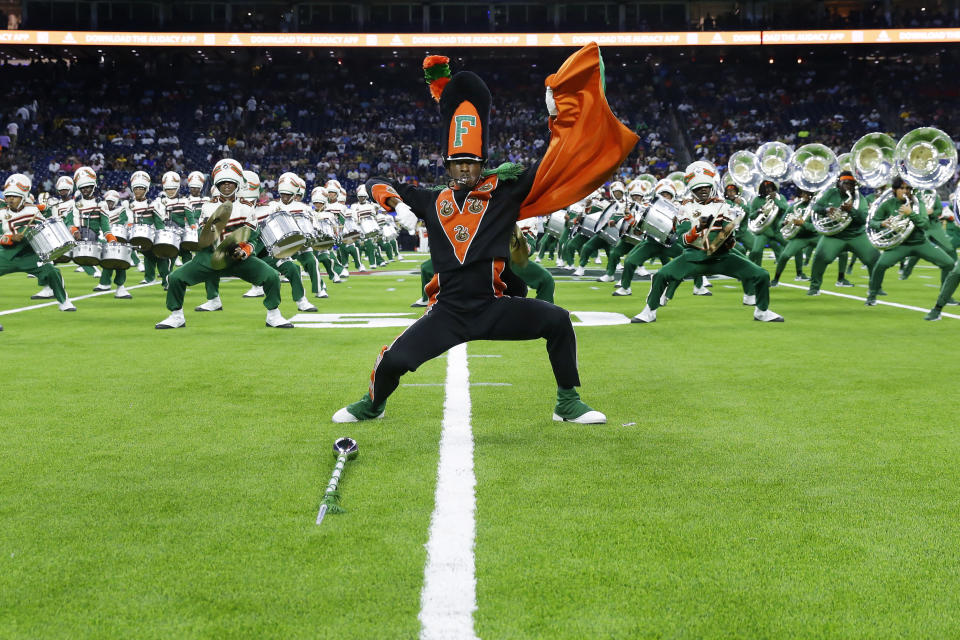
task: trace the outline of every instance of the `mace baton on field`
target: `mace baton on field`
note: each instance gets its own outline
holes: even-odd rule
[[[338,489],[338,485],[342,472],[347,461],[355,459],[359,452],[357,442],[350,437],[343,437],[336,440],[333,446],[333,454],[338,459],[321,503],[316,522],[317,526],[321,524],[327,512],[334,513],[341,513],[345,511],[340,505],[340,495]]]

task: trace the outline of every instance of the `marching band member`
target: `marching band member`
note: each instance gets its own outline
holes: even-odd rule
[[[24,231],[32,222],[42,220],[43,216],[36,206],[28,204],[32,183],[28,177],[22,174],[11,174],[5,181],[3,189],[3,198],[6,206],[0,212],[0,276],[12,273],[25,273],[35,276],[43,287],[49,286],[58,302],[60,311],[72,312],[77,310],[67,296],[60,271],[49,262],[41,263],[38,256],[24,237]]]
[[[881,289],[885,271],[891,266],[908,257],[915,256],[933,263],[941,269],[941,285],[945,282],[949,273],[954,266],[955,260],[942,249],[928,240],[929,219],[925,204],[921,198],[914,197],[912,187],[899,175],[893,178],[891,186],[894,197],[889,198],[880,205],[870,222],[870,227],[874,229],[889,228],[907,219],[914,224],[913,230],[900,244],[884,250],[871,269],[868,295],[865,305],[875,307],[877,292]]]
[[[810,286],[806,295],[813,296],[819,295],[824,273],[827,267],[844,250],[852,251],[872,271],[874,265],[880,256],[879,252],[870,242],[865,231],[865,226],[868,209],[867,199],[861,195],[854,176],[850,171],[844,171],[839,174],[836,186],[826,190],[814,204],[814,211],[823,214],[844,212],[851,217],[851,222],[845,229],[831,236],[821,234],[813,258]]]
[[[362,218],[376,219],[377,205],[369,199],[365,185],[359,185],[356,190],[357,202],[352,205],[349,210],[351,216],[359,225]],[[381,266],[377,259],[376,253],[377,249],[376,245],[372,237],[364,237],[363,242],[363,249],[366,254],[368,263],[371,269]]]
[[[339,183],[335,180],[331,180],[325,185],[327,201],[325,205],[325,211],[336,218],[339,225],[344,225],[348,219],[359,227],[359,221],[354,219],[349,209],[340,200],[341,193]],[[347,267],[351,256],[358,271],[364,271],[360,257],[359,248],[354,239],[341,241],[338,248],[340,252],[339,260],[344,268],[340,278],[349,276]]]
[[[586,242],[580,252],[579,266],[574,272],[574,276],[583,276],[585,272],[585,267],[592,258],[597,257],[600,249],[604,249],[607,254],[609,266],[611,247],[597,229],[597,233]],[[615,207],[612,217],[608,222],[608,226],[615,226],[625,217],[628,204],[623,183],[619,181],[611,183],[610,192],[612,200],[610,204]],[[605,281],[602,276],[599,281]]]
[[[935,189],[922,189],[917,197],[923,202],[928,214],[929,224],[926,230],[927,239],[936,246],[940,248],[956,261],[957,257],[956,248],[947,233],[945,225],[940,224],[943,210],[943,204]],[[920,258],[916,256],[910,256],[905,261],[900,273],[900,280],[908,279]]]
[[[607,264],[604,275],[596,279],[601,282],[612,282],[616,280],[615,275],[621,260],[633,250],[634,246],[629,242],[624,234],[609,252]],[[625,223],[633,222],[637,214],[641,213],[649,204],[646,200],[646,195],[642,181],[636,180],[631,184],[628,194],[628,201],[624,217]],[[635,272],[638,268],[642,276],[649,275],[642,263],[634,267]],[[626,269],[626,262],[622,268]],[[629,289],[629,281],[627,289]]]
[[[430,237],[441,240],[429,243],[435,275],[427,289],[431,302],[427,312],[378,355],[367,392],[362,399],[334,413],[334,422],[349,422],[382,417],[387,399],[398,386],[401,376],[456,345],[475,339],[515,340],[545,338],[559,391],[553,419],[584,423],[603,423],[607,417],[583,403],[575,389],[580,383],[577,366],[575,335],[568,311],[544,301],[504,296],[503,275],[517,219],[543,215],[579,198],[605,180],[635,145],[638,138],[614,117],[601,93],[599,51],[593,43],[570,57],[558,73],[547,78],[547,101],[551,136],[544,159],[529,170],[509,163],[486,172],[491,94],[479,76],[464,71],[449,79],[448,58],[432,55],[424,61],[425,74],[440,105],[442,154],[450,181],[442,191],[372,178],[366,185],[371,196],[385,209],[396,211],[400,223],[412,230],[419,218],[426,224]]]
[[[180,196],[181,179],[179,173],[168,171],[162,175],[161,183],[163,195],[155,201],[158,212],[163,219],[169,222],[182,231],[188,228],[196,229],[200,209],[195,209],[191,202],[191,197]],[[189,261],[192,257],[191,252],[180,248],[179,256],[184,263]]]
[[[749,205],[748,215],[752,221],[760,216],[768,202],[773,202],[777,210],[771,222],[759,233],[754,234],[752,244],[749,248],[748,258],[758,266],[762,266],[763,250],[768,243],[777,259],[783,248],[779,232],[780,221],[789,208],[787,201],[779,192],[779,186],[776,181],[767,179],[762,181],[758,188],[758,194]]]
[[[93,241],[97,240],[100,229],[100,204],[94,196],[97,183],[96,174],[92,168],[84,166],[75,170],[73,180],[77,193],[65,218],[65,222],[72,231],[76,240]],[[91,276],[99,278],[101,274],[99,270],[91,266],[79,266],[76,271],[86,273]],[[105,231],[109,231],[108,227]]]
[[[563,245],[561,256],[563,263],[563,267],[572,271],[576,269],[575,258],[577,252],[581,251],[588,239],[584,234],[579,231],[586,214],[590,211],[590,204],[592,198],[585,201],[575,203],[567,207],[570,230],[567,238]]]
[[[685,205],[693,227],[683,235],[685,246],[682,254],[657,271],[654,276],[644,309],[630,321],[638,324],[656,322],[656,312],[671,280],[681,281],[690,276],[717,274],[727,275],[741,281],[745,291],[755,291],[755,303],[754,320],[766,322],[783,322],[783,317],[769,310],[769,288],[770,278],[768,272],[750,261],[737,251],[732,251],[735,243],[734,234],[740,222],[741,210],[730,207],[716,196],[715,168],[709,163],[699,160],[686,168],[687,188],[693,195],[693,201]]]
[[[541,239],[535,261],[540,263],[547,254],[550,260],[555,260],[555,251],[556,251],[559,243],[559,239],[549,234],[544,234]],[[566,228],[563,232],[566,233]]]
[[[114,190],[109,190],[104,195],[104,199],[101,203],[102,214],[106,219],[104,228],[109,229],[112,224],[126,225],[128,221],[127,210],[125,204],[121,202],[119,194]],[[121,269],[113,270],[103,266],[99,283],[93,291],[109,291],[111,287],[111,280],[118,286],[114,297],[120,299],[131,299],[132,295],[124,287],[127,277],[127,269]],[[108,233],[108,239],[114,236]]]
[[[808,215],[808,209],[813,206],[812,200],[815,194],[809,191],[798,189],[798,200],[791,205],[786,216],[787,223],[794,227],[800,227],[795,234],[787,243],[777,259],[775,273],[771,286],[778,286],[780,278],[790,259],[796,257],[801,258],[798,262],[796,280],[800,281],[806,279],[802,272],[802,258],[805,251],[814,249],[818,243],[819,237],[817,232]]]
[[[631,283],[634,272],[648,260],[659,258],[662,264],[666,265],[670,260],[681,255],[683,250],[679,243],[675,242],[669,246],[664,245],[649,236],[645,236],[643,241],[634,246],[628,254],[625,260],[620,285],[613,293],[614,296],[627,296],[632,294]],[[654,189],[654,197],[673,201],[677,195],[672,180],[664,179],[658,182]],[[678,237],[689,231],[692,223],[686,213],[688,209],[683,206],[680,210],[681,219],[676,220],[676,233]],[[698,275],[694,280],[694,295],[703,296],[712,296],[711,292],[703,284],[703,277]],[[667,300],[671,299],[680,281],[676,280],[670,283],[665,293]]]
[[[318,225],[322,222],[328,222],[327,228],[335,230],[339,228],[339,222],[333,213],[326,210],[327,197],[323,187],[315,187],[311,193],[311,204],[314,211],[315,220]],[[325,249],[316,253],[316,257],[319,263],[323,265],[331,281],[335,283],[342,282],[341,277],[349,277],[346,268],[339,262],[336,251]]]
[[[46,205],[42,212],[45,217],[65,220],[66,217],[73,208],[73,200],[74,184],[73,179],[69,176],[60,176],[55,183],[55,188],[58,195],[48,198]],[[51,299],[55,297],[52,288],[48,286],[43,286],[41,290],[36,294],[32,295],[30,299]]]
[[[130,183],[134,198],[128,203],[132,225],[151,225],[157,230],[165,228],[164,219],[158,209],[157,200],[151,201],[147,199],[147,194],[151,184],[151,178],[145,171],[139,170],[131,174]],[[156,273],[159,272],[162,286],[167,289],[171,260],[157,257],[151,249],[142,251],[144,266],[144,277],[139,284],[148,284],[154,282]]]
[[[279,313],[280,285],[278,273],[253,255],[253,246],[249,240],[255,235],[256,215],[253,208],[237,201],[237,190],[244,185],[243,171],[237,160],[225,159],[216,163],[211,174],[214,185],[218,188],[218,201],[204,204],[201,215],[204,221],[200,236],[201,248],[192,260],[178,268],[170,275],[166,301],[170,316],[156,325],[156,329],[168,329],[184,327],[183,301],[187,287],[211,279],[234,276],[263,287],[265,292],[264,305],[267,309],[266,326],[273,328],[290,328],[294,327]]]
[[[311,291],[315,298],[329,298],[326,288],[319,271],[319,264],[313,247],[309,246],[297,253],[294,257],[308,274],[311,282]],[[303,202],[307,183],[300,176],[295,176],[297,180],[297,191],[293,198],[297,208],[292,210],[296,214],[304,217],[309,220],[312,227],[316,230],[316,217],[313,208]]]

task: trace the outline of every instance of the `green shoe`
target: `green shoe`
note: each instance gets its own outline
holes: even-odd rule
[[[935,306],[924,318],[925,320],[930,321],[938,321],[941,317],[941,307]]]
[[[574,388],[568,389],[558,388],[557,403],[553,415],[553,421],[559,421],[572,422],[582,424],[602,424],[606,422],[606,416],[600,412],[592,409],[580,400],[579,395]]]
[[[374,406],[368,394],[365,394],[360,400],[347,406],[337,411],[332,417],[332,421],[336,423],[347,423],[373,419],[380,419],[384,417],[385,402],[378,407]]]

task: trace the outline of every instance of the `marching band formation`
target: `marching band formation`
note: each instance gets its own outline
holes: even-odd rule
[[[941,291],[926,320],[937,320],[960,283],[958,205],[960,187],[950,197],[951,208],[937,192],[953,178],[957,167],[957,147],[945,133],[927,126],[910,132],[898,141],[877,132],[862,137],[849,152],[838,155],[822,144],[806,144],[795,150],[778,141],[733,153],[724,173],[708,161],[698,161],[661,179],[646,173],[628,182],[616,181],[551,216],[523,220],[518,228],[527,241],[530,263],[514,252],[511,268],[544,299],[553,301],[553,278],[537,264],[548,258],[580,277],[602,251],[608,259],[600,282],[614,283],[613,296],[631,296],[634,275],[648,275],[644,263],[660,260],[643,308],[631,321],[652,323],[686,278],[693,279],[693,295],[710,296],[708,276],[725,275],[741,281],[744,305],[753,306],[756,321],[783,322],[783,318],[769,308],[770,292],[793,259],[797,280],[809,281],[808,296],[818,296],[828,266],[839,258],[837,286],[853,286],[845,276],[859,259],[870,271],[866,305],[876,305],[887,269],[899,264],[901,278],[908,278],[918,260],[924,259],[940,268]],[[41,288],[33,299],[57,299],[60,311],[75,311],[56,265],[70,263],[97,280],[94,291],[113,291],[117,299],[133,298],[125,286],[129,269],[138,269],[144,285],[158,278],[166,290],[169,317],[155,325],[159,330],[186,326],[182,305],[187,286],[204,283],[207,300],[194,311],[220,311],[219,280],[234,275],[252,284],[245,297],[263,297],[267,327],[293,327],[279,312],[281,277],[287,282],[298,312],[318,311],[308,300],[302,274],[307,273],[313,298],[329,297],[322,274],[336,284],[349,276],[349,263],[357,270],[380,267],[399,257],[395,217],[382,209],[361,184],[351,207],[346,205],[347,193],[336,179],[312,190],[309,204],[303,201],[307,183],[293,172],[279,176],[276,201],[262,191],[259,177],[228,158],[215,164],[209,178],[197,170],[189,174],[184,194],[179,173],[167,172],[160,178],[161,195],[149,200],[152,177],[140,170],[130,176],[132,199],[123,201],[115,189],[98,196],[97,174],[86,166],[56,180],[56,193],[32,197],[29,177],[13,173],[4,181],[0,246],[0,276],[21,271],[36,277]],[[776,259],[773,279],[762,265],[764,249],[771,248]],[[423,271],[424,285],[433,276],[429,261]],[[427,306],[426,294],[412,306]],[[796,195],[788,200],[782,192],[785,187]]]

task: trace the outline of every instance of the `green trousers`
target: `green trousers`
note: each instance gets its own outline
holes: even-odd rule
[[[955,260],[942,249],[926,241],[920,244],[903,244],[883,251],[879,258],[870,270],[869,295],[875,295],[881,289],[885,272],[889,267],[900,262],[904,258],[912,256],[931,262],[941,268],[941,286],[945,281],[948,275],[955,265]]]
[[[380,262],[377,256],[377,244],[373,239],[368,238],[363,241],[363,250],[367,257],[368,265],[372,268],[379,266]]]
[[[536,299],[543,300],[552,303],[554,302],[555,282],[551,274],[544,268],[530,259],[525,266],[521,267],[510,261],[510,269],[527,284],[528,287],[536,290]]]
[[[301,268],[299,263],[290,259],[277,259],[268,255],[261,258],[262,262],[278,272],[288,280],[291,287],[292,298],[295,303],[305,296],[305,292],[302,281]]]
[[[113,269],[102,268],[99,284],[103,286],[110,286],[112,280],[117,286],[121,286],[125,284],[127,277],[127,269],[111,270]]]
[[[771,223],[771,225],[760,234],[753,235],[752,241],[749,247],[748,259],[760,267],[762,263],[763,250],[768,244],[774,252],[777,259],[782,252],[784,246],[780,239],[776,236],[772,228],[775,223]]]
[[[0,249],[0,276],[6,275],[10,273],[25,273],[35,276],[41,286],[48,286],[52,289],[55,299],[62,304],[66,299],[66,294],[61,273],[52,263],[40,263],[37,255],[30,249],[25,249],[20,251]]]
[[[169,284],[166,300],[166,307],[171,311],[182,309],[186,288],[199,283],[214,280],[218,282],[221,277],[238,277],[254,285],[263,287],[265,295],[263,305],[269,310],[278,308],[280,303],[280,285],[278,272],[262,261],[254,256],[241,261],[231,260],[223,270],[214,269],[210,262],[214,250],[209,247],[197,252],[193,259],[171,273],[168,280]]]
[[[316,295],[325,288],[324,284],[320,275],[318,261],[312,249],[300,252],[294,257],[308,274],[311,282],[311,292]]]
[[[629,289],[635,272],[645,261],[659,258],[664,266],[672,259],[680,256],[683,252],[682,248],[677,244],[667,247],[651,239],[645,239],[630,250],[626,257],[620,283],[621,288]],[[700,286],[703,278],[699,276],[696,286]]]
[[[956,248],[953,242],[944,229],[938,224],[933,224],[927,231],[926,235],[929,241],[941,249],[956,260],[957,256]],[[909,277],[920,258],[914,255],[907,258],[904,268],[904,277]]]
[[[339,247],[340,253],[340,261],[344,267],[348,266],[350,258],[352,257],[354,261],[356,269],[360,270],[360,255],[358,245],[355,243],[347,245],[342,245]]]
[[[810,290],[819,290],[822,284],[823,276],[827,266],[843,251],[851,251],[872,271],[873,266],[880,257],[880,253],[870,242],[865,233],[862,233],[850,239],[842,239],[823,235],[819,238],[813,259],[811,271]]]
[[[608,276],[614,276],[618,265],[623,256],[627,255],[637,246],[630,243],[622,238],[610,249],[605,274]],[[642,261],[637,267],[642,266]]]
[[[817,236],[802,238],[796,237],[787,242],[776,261],[776,268],[773,280],[778,281],[787,264],[791,258],[795,258],[796,268],[796,272],[798,276],[802,273],[803,257],[805,250],[815,248],[819,241]]]
[[[936,305],[941,308],[947,304],[951,300],[954,293],[960,283],[960,261],[958,261],[954,267],[945,278],[942,283]]]
[[[339,276],[345,269],[338,259],[335,251],[324,250],[316,253],[316,259],[323,266],[327,273],[328,277],[332,279],[335,275]]]
[[[654,275],[646,303],[652,311],[660,307],[660,299],[667,290],[671,280],[681,281],[689,277],[712,275],[725,275],[741,281],[744,291],[756,296],[756,308],[765,312],[769,306],[769,290],[770,278],[768,272],[750,261],[741,254],[733,251],[717,256],[705,257],[702,251],[684,251],[681,255],[671,261]]]
[[[564,246],[562,254],[565,263],[569,265],[573,265],[575,260],[574,255],[587,243],[588,238],[582,234],[577,234],[577,235],[569,239]]]
[[[159,272],[162,284],[167,287],[168,281],[168,276],[170,273],[171,259],[159,258],[151,251],[143,251],[145,268],[144,275],[144,279],[148,282],[155,280],[155,273]]]
[[[549,259],[554,260],[555,250],[558,245],[558,239],[551,235],[545,234],[543,238],[540,239],[538,255],[541,260],[549,253]]]
[[[580,257],[579,266],[586,267],[589,261],[593,259],[598,254],[601,249],[607,253],[609,260],[610,249],[610,245],[600,234],[596,234],[587,241],[580,250]]]

